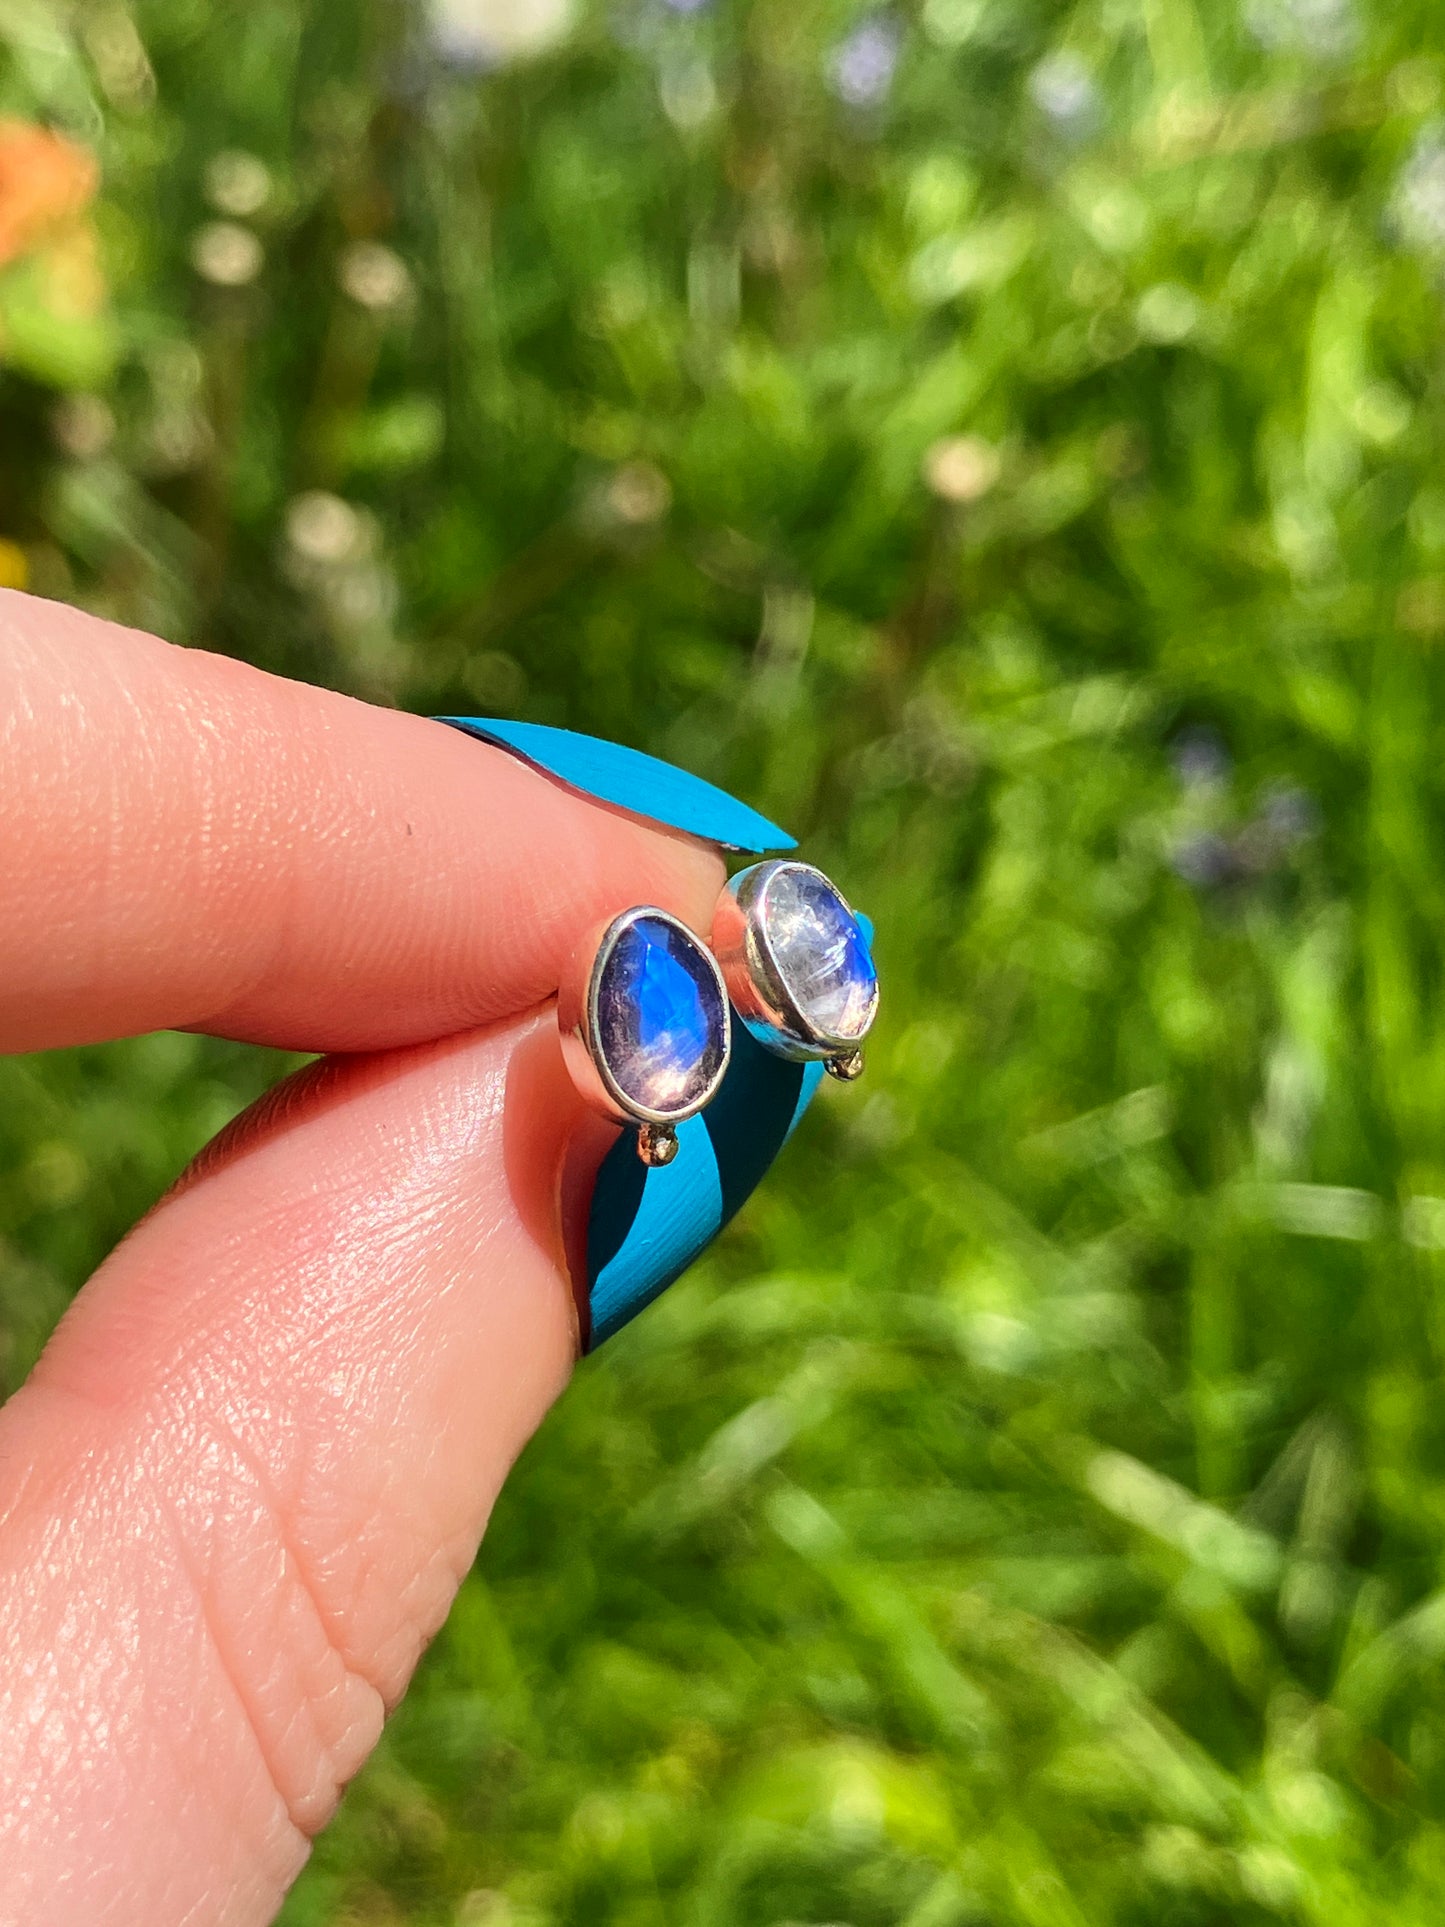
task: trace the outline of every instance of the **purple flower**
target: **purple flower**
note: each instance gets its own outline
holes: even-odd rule
[[[829,80],[834,92],[845,104],[860,109],[878,106],[885,100],[892,86],[900,51],[900,35],[898,25],[890,16],[880,14],[867,17],[834,49],[829,61]]]
[[[1209,727],[1192,727],[1183,731],[1172,746],[1172,760],[1175,773],[1181,785],[1187,789],[1210,787],[1225,782],[1230,772],[1231,763],[1227,748],[1217,732]]]
[[[1272,787],[1265,795],[1260,817],[1276,842],[1283,848],[1294,848],[1312,839],[1320,829],[1321,813],[1317,800],[1309,791],[1295,785],[1281,784]]]
[[[1186,836],[1176,844],[1171,854],[1172,867],[1181,879],[1195,889],[1217,888],[1234,880],[1238,868],[1236,854],[1231,844],[1225,837],[1213,832],[1198,832]]]

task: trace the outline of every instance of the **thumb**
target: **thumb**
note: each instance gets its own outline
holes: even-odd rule
[[[0,1418],[0,1920],[245,1926],[269,1920],[448,1608],[509,1465],[569,1376],[577,1335],[557,1201],[564,1147],[572,1145],[581,1196],[612,1133],[582,1113],[560,1062],[550,1011],[435,1046],[311,1065],[231,1129],[92,1279],[26,1386]]]

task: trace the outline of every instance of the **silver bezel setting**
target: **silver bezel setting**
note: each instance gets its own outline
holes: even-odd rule
[[[574,1082],[593,1107],[618,1122],[655,1127],[661,1134],[705,1108],[717,1092],[727,1072],[731,1055],[731,1016],[727,986],[716,960],[696,933],[679,918],[653,905],[633,906],[606,924],[592,943],[581,948],[568,981],[559,992],[559,1021],[564,1051]],[[718,1070],[697,1099],[680,1108],[659,1111],[640,1104],[620,1087],[608,1063],[600,1034],[599,997],[605,968],[620,940],[635,924],[644,919],[663,923],[682,936],[705,962],[717,988],[722,1025],[722,1049]]]
[[[814,866],[786,857],[757,864],[733,877],[721,897],[714,917],[713,944],[733,1005],[746,1028],[765,1048],[794,1061],[846,1061],[856,1058],[876,1015],[878,1000],[876,979],[868,1021],[861,1032],[849,1037],[823,1030],[804,1015],[793,996],[768,936],[767,895],[776,877],[784,871],[802,872],[818,880],[841,901],[849,916],[857,916],[834,882]]]

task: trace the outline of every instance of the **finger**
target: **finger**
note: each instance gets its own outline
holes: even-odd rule
[[[30,1381],[0,1416],[0,1920],[240,1927],[269,1920],[344,1785],[366,1755],[468,1566],[502,1475],[567,1378],[577,1340],[556,1195],[566,1145],[585,1182],[612,1132],[580,1116],[547,1013],[449,1043],[311,1066],[240,1122],[87,1284]]]
[[[173,1026],[319,1051],[382,1048],[458,1031],[532,1005],[555,990],[567,955],[583,929],[631,904],[654,902],[705,928],[722,876],[719,858],[701,845],[588,802],[521,761],[443,725],[281,680],[226,658],[180,648],[8,591],[0,594],[0,845],[5,879],[0,935],[0,1049],[33,1049]]]

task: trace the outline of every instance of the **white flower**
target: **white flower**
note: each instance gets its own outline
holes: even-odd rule
[[[293,551],[307,562],[338,565],[356,558],[365,544],[365,525],[355,508],[338,496],[324,491],[312,491],[295,498],[288,507],[286,522],[287,539]]]
[[[574,0],[427,0],[432,45],[443,62],[466,71],[482,71],[542,53],[565,36],[573,23]]]
[[[248,229],[232,221],[218,221],[205,225],[194,236],[191,249],[192,264],[202,278],[218,286],[240,287],[254,280],[263,266],[264,256],[260,240]]]
[[[402,306],[410,296],[412,284],[407,266],[394,251],[380,242],[363,241],[352,244],[344,253],[339,264],[339,280],[344,292],[361,306],[378,312]]]
[[[994,446],[979,436],[966,434],[945,437],[935,442],[928,450],[924,462],[924,478],[931,491],[945,501],[962,504],[978,500],[992,489],[1001,471],[1000,454]]]
[[[1245,16],[1249,29],[1260,44],[1271,49],[1292,49],[1324,59],[1350,52],[1359,37],[1359,28],[1350,0],[1249,0]]]
[[[1029,91],[1035,105],[1061,132],[1073,135],[1085,132],[1093,125],[1098,105],[1097,89],[1089,69],[1077,51],[1065,48],[1052,52],[1036,65],[1029,77]]]
[[[1395,219],[1405,241],[1427,253],[1445,253],[1445,144],[1438,124],[1422,130],[1397,180],[1393,198]]]
[[[272,193],[271,175],[265,164],[256,156],[243,150],[231,149],[216,154],[206,166],[205,186],[208,199],[219,212],[234,219],[245,219],[258,213],[266,204]]]

